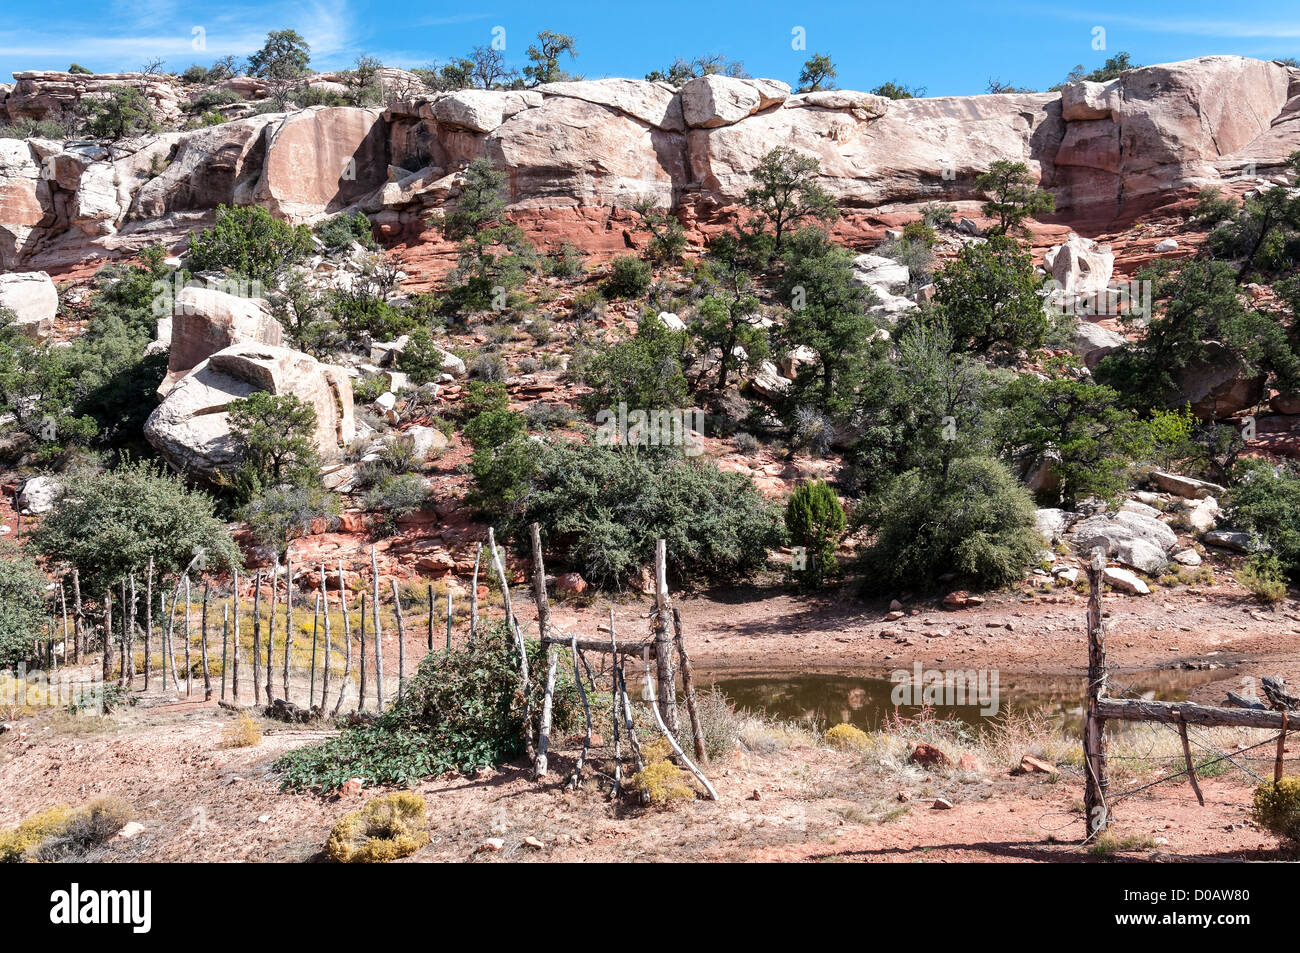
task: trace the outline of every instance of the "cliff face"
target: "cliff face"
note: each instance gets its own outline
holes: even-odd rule
[[[345,209],[362,209],[390,240],[419,234],[424,218],[454,193],[455,173],[482,155],[508,170],[513,215],[543,248],[567,240],[596,255],[625,247],[626,206],[647,196],[672,205],[697,236],[728,219],[761,155],[776,145],[789,145],[820,159],[824,185],[838,197],[846,215],[839,228],[849,238],[923,203],[975,201],[974,178],[998,158],[1025,161],[1056,196],[1061,222],[1086,230],[1141,214],[1203,186],[1272,174],[1300,142],[1300,72],[1277,63],[1218,56],[1134,70],[1107,84],[1077,83],[1058,93],[995,95],[893,101],[848,90],[795,95],[779,81],[704,77],[682,87],[620,79],[553,84],[526,91],[469,91],[412,98],[384,109],[315,108],[286,115],[256,115],[193,132],[169,133],[114,145],[0,140],[0,267],[9,270],[68,268],[88,258],[131,252],[153,242],[176,243],[209,220],[217,204],[259,204],[294,222],[312,222]],[[63,108],[64,74],[23,74],[1,102],[10,116],[41,118],[43,109]]]

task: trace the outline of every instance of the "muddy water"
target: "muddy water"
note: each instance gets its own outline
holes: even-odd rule
[[[1005,713],[1042,713],[1068,722],[1081,717],[1086,680],[1082,678],[1026,676],[998,673],[995,698],[991,672],[980,682],[977,674],[963,697],[956,680],[948,679],[946,692],[924,694],[925,675],[920,688],[900,696],[895,694],[896,681],[876,676],[852,675],[765,674],[757,676],[697,676],[697,688],[715,685],[737,707],[784,720],[805,722],[819,729],[844,721],[869,731],[895,715],[912,719],[928,707],[936,717],[961,721],[978,730]],[[1158,670],[1114,675],[1112,693],[1119,694],[1123,690],[1156,700],[1181,701],[1196,687],[1225,676],[1223,671]],[[894,704],[901,697],[908,704]]]

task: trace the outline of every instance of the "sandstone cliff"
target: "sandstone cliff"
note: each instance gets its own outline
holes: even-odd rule
[[[1300,70],[1230,55],[1135,69],[1106,84],[1079,82],[1058,93],[990,95],[893,101],[848,90],[795,95],[780,81],[703,77],[680,88],[622,78],[552,84],[525,91],[470,91],[413,97],[381,109],[318,107],[286,115],[256,115],[201,130],[163,134],[113,145],[0,140],[0,266],[7,270],[62,270],[90,258],[131,252],[156,241],[174,245],[209,219],[217,204],[259,204],[294,222],[312,222],[345,209],[363,209],[389,240],[412,236],[454,190],[456,173],[475,157],[486,156],[509,171],[513,215],[544,248],[568,239],[588,253],[610,253],[626,246],[627,204],[648,196],[673,205],[696,237],[725,220],[749,182],[749,171],[773,144],[787,144],[820,158],[824,185],[837,195],[846,214],[840,227],[848,238],[928,201],[974,201],[973,179],[998,157],[1025,161],[1056,196],[1059,221],[1081,230],[1134,217],[1202,186],[1271,175],[1300,143]],[[11,116],[40,117],[78,91],[65,74],[21,74],[0,107]],[[79,78],[87,88],[115,78]]]

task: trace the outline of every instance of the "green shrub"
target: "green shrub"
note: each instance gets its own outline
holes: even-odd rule
[[[0,668],[12,667],[31,657],[33,642],[40,637],[45,619],[45,592],[46,578],[34,561],[22,553],[17,547],[6,542],[0,544]]]
[[[307,226],[294,226],[276,219],[263,207],[230,208],[219,205],[214,226],[191,236],[189,247],[190,265],[196,271],[212,270],[224,271],[268,284],[283,269],[306,258],[312,251],[311,229]]]
[[[331,253],[347,250],[355,242],[368,249],[375,249],[379,247],[373,236],[373,230],[370,222],[363,212],[358,211],[353,215],[338,215],[326,220],[315,227],[315,234]]]
[[[1270,604],[1276,604],[1285,600],[1287,593],[1285,576],[1277,556],[1273,554],[1256,554],[1248,559],[1236,575],[1237,581],[1263,602]]]
[[[652,273],[651,265],[633,256],[620,256],[613,259],[610,272],[602,283],[601,290],[607,298],[638,298],[644,295],[650,284]]]
[[[970,457],[953,460],[946,473],[911,470],[898,477],[862,506],[863,521],[875,536],[864,556],[868,588],[883,592],[938,583],[948,573],[980,588],[1006,585],[1021,578],[1034,563],[1043,544],[1034,527],[1035,508],[1029,496],[1002,463],[989,458]]]
[[[231,105],[244,101],[242,96],[230,90],[210,89],[203,92],[189,103],[187,107],[191,113],[204,114],[214,110],[220,106]]]
[[[288,753],[276,763],[286,789],[334,791],[354,776],[368,784],[409,784],[429,776],[449,771],[470,772],[509,761],[523,752],[523,699],[519,692],[519,659],[515,638],[503,623],[481,634],[473,646],[427,653],[405,691],[374,724],[348,728],[335,738]],[[562,733],[576,724],[578,693],[565,665],[561,665],[554,701],[553,731]],[[545,681],[533,678],[530,691],[531,709],[536,719],[540,713]],[[528,643],[530,672],[545,669],[545,653],[536,642]]]
[[[90,104],[85,128],[88,135],[98,139],[117,140],[153,132],[159,129],[150,102],[141,90],[133,86],[116,86],[108,98],[94,101]]]
[[[805,547],[806,568],[793,570],[796,578],[811,588],[820,587],[825,580],[835,574],[838,568],[835,552],[846,524],[845,512],[831,487],[818,479],[798,486],[791,494],[786,505],[785,522],[792,544]]]
[[[1011,359],[1041,345],[1050,323],[1039,295],[1039,280],[1034,276],[1032,258],[1016,240],[1005,235],[993,235],[986,242],[967,245],[935,275],[936,303],[950,326],[955,342],[963,349]]]
[[[1239,465],[1237,471],[1238,481],[1229,494],[1227,516],[1232,525],[1251,533],[1271,547],[1277,570],[1295,582],[1300,582],[1300,476],[1293,466],[1276,467],[1266,461],[1248,460]]]
[[[319,472],[320,458],[315,446],[316,410],[292,393],[276,394],[256,390],[247,397],[231,401],[227,406],[231,437],[240,460],[241,478],[253,494],[263,488],[286,484],[301,485],[313,481]]]
[[[579,249],[571,243],[566,241],[561,247],[547,258],[547,273],[554,277],[563,278],[570,278],[580,276],[584,271],[584,259]]]
[[[1276,783],[1264,781],[1255,790],[1251,815],[1258,824],[1275,834],[1294,843],[1300,843],[1300,777],[1289,776]]]
[[[363,498],[363,506],[376,515],[372,525],[376,536],[388,536],[395,532],[398,520],[420,509],[427,501],[428,491],[422,478],[414,474],[390,474],[382,478],[366,492]]]

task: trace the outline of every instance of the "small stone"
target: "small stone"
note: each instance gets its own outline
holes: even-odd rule
[[[750,795],[748,796],[747,800],[757,801],[761,800],[761,793],[758,789],[754,789]]]
[[[1030,773],[1056,773],[1056,767],[1051,763],[1028,754],[1024,754],[1015,773],[1025,774]]]
[[[118,840],[130,840],[146,830],[140,822],[130,821],[114,837]]]
[[[257,817],[257,822],[263,824],[268,823],[270,819],[270,814],[265,814]]]
[[[534,849],[540,850],[545,848],[545,844],[538,838],[530,835],[524,838],[524,845]]]
[[[364,786],[363,780],[359,778],[353,777],[346,782],[342,787],[340,791],[340,797],[352,797],[360,794]]]
[[[932,810],[951,810],[954,806],[950,801],[941,797],[933,799]]]
[[[504,839],[495,837],[486,839],[478,848],[478,852],[498,852],[502,850],[504,846]]]

